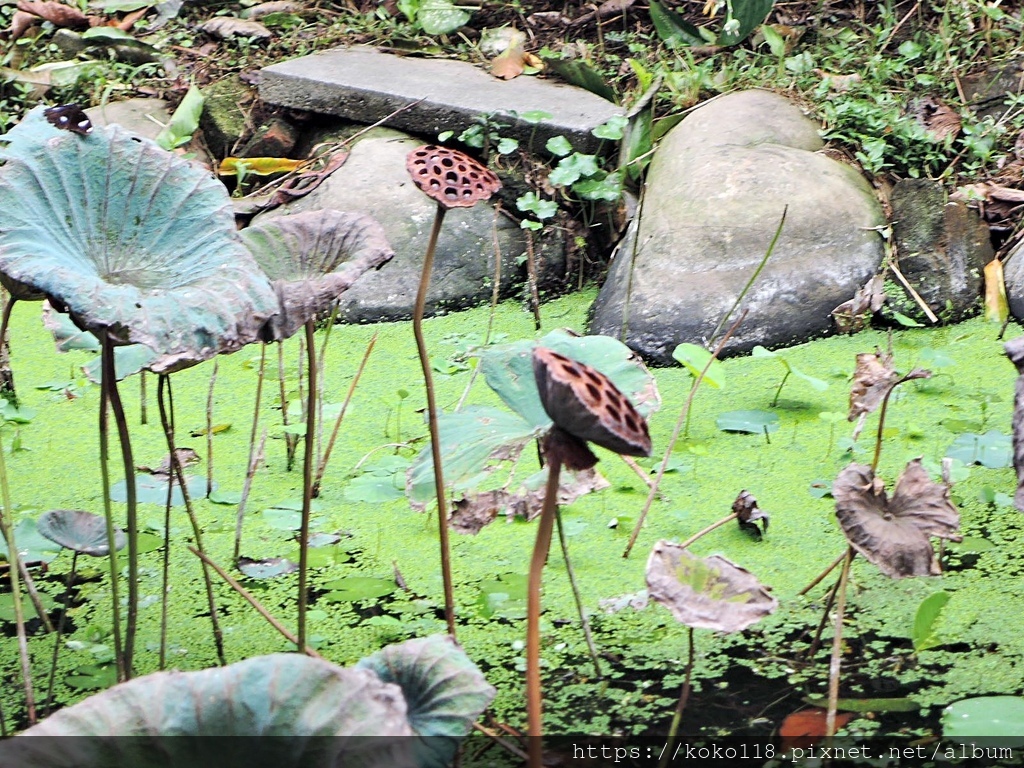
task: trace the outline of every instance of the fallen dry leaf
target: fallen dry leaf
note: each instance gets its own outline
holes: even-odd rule
[[[39,17],[34,14],[18,10],[12,15],[9,31],[9,40],[12,42],[18,39],[30,28],[35,24]]]
[[[249,20],[254,20],[275,13],[297,13],[303,10],[302,4],[288,0],[270,0],[272,1],[260,3],[242,12],[242,17]]]
[[[732,506],[732,510],[736,515],[741,529],[759,535],[766,533],[769,523],[769,515],[758,507],[756,498],[744,489],[737,497]],[[757,526],[759,520],[761,525]]]
[[[198,27],[201,31],[221,39],[227,39],[233,37],[248,37],[256,39],[268,39],[273,36],[270,30],[258,22],[232,17],[223,16],[210,19]]]
[[[501,53],[491,60],[490,71],[493,76],[507,80],[519,76],[525,70],[525,57],[526,53],[521,43],[520,44],[510,45]]]
[[[856,367],[850,393],[848,421],[853,421],[863,414],[872,413],[880,404],[885,394],[900,376],[893,369],[892,353],[881,354],[880,350],[873,353],[859,353],[856,357]]]
[[[815,69],[814,72],[820,76],[826,83],[829,89],[838,92],[844,92],[849,90],[863,79],[860,73],[842,74],[831,73],[821,69]]]
[[[985,318],[990,321],[1000,323],[1005,322],[1009,314],[1008,301],[1003,272],[1002,262],[998,259],[992,259],[984,268],[985,302]]]
[[[853,298],[837,306],[831,313],[839,333],[854,333],[863,329],[870,321],[872,315],[882,307],[886,299],[884,291],[884,277],[881,273],[871,278],[865,285],[858,289]]]
[[[842,470],[833,484],[833,492],[838,520],[851,546],[888,576],[895,578],[914,576],[939,575],[940,569],[929,537],[936,537],[959,541],[959,513],[950,500],[948,485],[931,481],[919,458],[908,463],[896,483],[892,498],[888,498],[882,480],[876,477],[869,466],[852,463]]]
[[[779,603],[751,573],[719,555],[700,558],[678,544],[662,540],[654,546],[646,566],[646,579],[650,598],[660,603],[670,610],[676,619],[687,626],[725,632],[741,631],[774,611]]]
[[[245,174],[269,175],[294,171],[306,161],[286,158],[270,158],[266,157],[252,158],[240,158],[231,156],[223,159],[218,168],[218,174],[222,176],[238,175],[240,167]]]
[[[20,0],[17,4],[18,10],[40,17],[59,27],[72,28],[87,28],[90,24],[88,17],[78,9],[53,0]]]
[[[155,469],[145,466],[135,466],[138,472],[160,476],[169,476],[172,470],[170,454],[164,456],[159,466]],[[188,448],[176,448],[175,451],[179,462],[183,468],[197,464],[202,460],[199,455],[194,449]]]
[[[785,717],[779,728],[779,734],[782,738],[782,749],[807,748],[825,738],[827,734],[826,726],[827,710],[816,708],[812,708],[793,712]],[[853,717],[852,713],[837,713],[835,720],[837,729],[845,726]]]
[[[961,130],[961,120],[959,114],[939,99],[933,96],[926,96],[912,102],[910,110],[919,124],[923,126],[935,141],[943,141],[948,137],[955,137]]]

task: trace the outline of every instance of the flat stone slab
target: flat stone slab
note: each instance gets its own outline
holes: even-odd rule
[[[368,124],[381,120],[402,107],[410,107],[389,120],[387,126],[429,136],[450,130],[457,134],[472,125],[480,115],[501,115],[501,123],[508,125],[507,133],[535,152],[550,138],[563,134],[578,151],[595,152],[601,142],[589,132],[624,109],[583,89],[530,76],[501,80],[466,62],[406,57],[383,53],[364,45],[321,52],[269,66],[261,71],[259,94],[264,102],[318,113],[334,115]],[[534,125],[515,116],[540,110],[553,116]]]

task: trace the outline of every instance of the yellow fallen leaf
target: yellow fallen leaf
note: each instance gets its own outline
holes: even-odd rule
[[[1002,262],[998,259],[994,259],[984,267],[985,295],[985,317],[987,321],[1002,323],[1007,319],[1009,312],[1008,302],[1004,280]]]
[[[227,157],[219,164],[218,173],[223,176],[238,175],[240,166],[244,174],[269,175],[293,171],[305,161],[285,158],[249,158]]]

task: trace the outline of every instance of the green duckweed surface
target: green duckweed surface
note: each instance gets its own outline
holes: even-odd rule
[[[721,553],[756,574],[782,603],[778,612],[738,636],[697,631],[696,697],[730,708],[733,726],[764,735],[805,696],[826,692],[829,629],[820,648],[808,654],[831,579],[801,598],[798,593],[846,547],[825,489],[851,459],[870,464],[878,415],[872,414],[855,445],[845,417],[855,354],[887,346],[886,332],[870,331],[797,346],[784,352],[791,365],[830,384],[823,392],[791,376],[775,408],[769,407],[785,369],[776,359],[746,357],[724,361],[725,387],[702,386],[693,403],[688,437],[677,445],[660,492],[630,559],[621,555],[647,494],[643,481],[618,458],[601,450],[598,468],[611,485],[562,509],[571,559],[593,627],[605,678],[594,675],[557,544],[546,569],[543,626],[547,726],[550,732],[629,735],[667,727],[682,679],[687,632],[662,606],[622,607],[643,588],[647,555],[657,539],[681,540],[730,513],[736,494],[747,489],[772,518],[761,541],[729,524],[694,544],[696,554]],[[312,550],[310,635],[322,654],[347,665],[388,643],[444,630],[435,514],[414,511],[401,494],[401,476],[386,476],[425,446],[423,386],[409,323],[335,327],[327,352],[324,402],[340,404],[370,338],[380,334],[340,433],[315,509],[314,531],[341,534],[339,543]],[[958,467],[952,496],[961,509],[964,543],[945,546],[943,577],[889,580],[861,558],[855,560],[846,622],[843,696],[911,697],[927,715],[964,696],[1024,692],[1024,639],[1014,620],[1023,614],[1024,518],[1007,503],[1016,484],[1012,468]],[[7,456],[15,519],[32,518],[51,508],[79,508],[102,514],[97,429],[99,387],[80,383],[88,353],[59,354],[39,321],[39,304],[18,304],[12,320],[12,359],[19,395],[38,415],[16,432],[22,449]],[[936,468],[958,435],[996,430],[1008,435],[1016,371],[1003,355],[997,326],[974,320],[950,327],[899,331],[892,336],[896,370],[931,367],[934,377],[900,386],[890,405],[879,473],[891,485],[908,459],[920,456]],[[498,719],[523,728],[525,576],[536,524],[500,516],[476,535],[452,535],[460,642],[500,692],[491,710]],[[301,472],[286,471],[275,348],[268,348],[261,426],[267,426],[266,466],[256,475],[247,507],[242,552],[247,558],[299,557],[287,513],[264,511],[301,500]],[[74,703],[108,677],[109,590],[105,561],[81,558],[70,633],[57,673],[56,700]],[[200,669],[216,662],[198,561],[185,547],[193,537],[183,507],[172,511],[169,666]],[[219,360],[213,423],[231,427],[214,435],[214,474],[221,494],[241,491],[246,467],[260,349],[251,347]],[[466,352],[482,341],[490,310],[482,307],[427,322],[441,407],[452,410],[470,381],[474,360]],[[215,584],[229,661],[286,649],[290,645],[223,582]],[[191,471],[206,472],[204,417],[211,362],[172,376],[179,446],[194,448],[205,460]],[[158,668],[162,549],[143,554],[137,673]],[[139,377],[122,382],[137,464],[156,467],[167,452],[156,409],[154,377],[148,379],[148,425],[140,424]],[[650,419],[656,462],[664,452],[693,379],[682,367],[654,371],[664,404]],[[209,556],[226,566],[231,562],[236,506],[196,502]],[[940,589],[952,595],[938,626],[940,645],[916,654],[909,637],[919,601]],[[4,619],[0,655],[5,717],[18,723],[23,709],[13,625]],[[295,576],[244,582],[285,625],[295,626]],[[583,332],[592,290],[545,304],[545,330],[565,326]],[[715,424],[722,412],[755,409],[774,412],[780,424],[770,435],[722,432]],[[497,307],[492,336],[497,342],[534,337],[532,316],[516,303]],[[37,687],[45,689],[53,643],[34,622],[30,648]],[[71,557],[58,555],[38,584],[51,598],[59,599]],[[283,347],[289,399],[298,400],[298,341]],[[163,506],[143,503],[139,516],[156,547],[163,525]],[[479,376],[465,402],[501,405]],[[527,449],[516,470],[524,477],[536,470],[535,453]],[[866,733],[889,725],[861,717],[847,729]],[[722,716],[693,716],[712,734]],[[7,425],[2,438],[9,451],[16,429]]]

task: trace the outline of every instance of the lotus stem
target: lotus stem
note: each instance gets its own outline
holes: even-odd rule
[[[288,402],[284,362],[283,341],[278,341],[278,371],[280,402],[283,427],[289,426],[288,413]],[[286,455],[287,459],[286,470],[291,472],[294,462],[294,454],[297,443],[297,437],[291,433],[285,432]]]
[[[526,673],[529,761],[529,768],[542,768],[543,745],[542,686],[540,670],[540,626],[542,573],[549,552],[555,520],[557,516],[557,498],[562,461],[556,452],[548,463],[548,475],[543,506],[539,521],[536,539],[529,569],[527,603],[527,644]]]
[[[101,390],[99,420],[99,445],[102,492],[108,545],[110,553],[109,558],[111,593],[112,628],[118,682],[122,682],[128,679],[121,633],[120,603],[118,586],[120,570],[115,538],[112,506],[110,496],[109,457],[109,436],[108,413],[109,401],[107,383],[106,358],[107,354],[106,333],[102,333],[101,361]],[[127,535],[132,536],[130,528]]]
[[[213,569],[233,589],[244,599],[284,637],[290,642],[296,645],[299,650],[309,656],[319,659],[327,660],[312,648],[308,646],[302,646],[298,644],[298,639],[278,620],[250,593],[235,579],[205,554],[190,545],[189,550],[199,558],[206,565]]]
[[[318,369],[315,341],[315,320],[311,318],[305,322],[305,345],[307,356],[308,378],[306,414],[306,428],[304,437],[303,490],[300,535],[300,547],[298,581],[297,642],[299,648],[305,648],[307,631],[306,623],[309,533],[315,457],[314,452],[316,436],[315,432],[316,414]]]
[[[239,503],[236,521],[236,531],[233,561],[237,569],[240,556],[240,551],[244,513],[245,508],[257,468],[264,458],[264,452],[267,436],[267,429],[264,428],[257,448],[253,451],[252,446],[250,452],[250,460]]]
[[[18,401],[14,382],[13,371],[10,365],[10,347],[7,331],[12,310],[17,299],[5,291],[1,294],[6,297],[0,321],[0,395],[11,401],[17,407]]]
[[[325,370],[327,346],[339,312],[339,302],[335,301],[332,305],[324,330],[323,338],[319,348],[318,367],[321,372]],[[317,395],[317,422],[316,453],[318,468],[321,464],[323,428],[323,404],[324,397],[323,376],[318,380]],[[315,499],[317,494],[313,493]]]
[[[192,528],[196,546],[200,551],[204,551],[201,528],[195,515],[180,459],[175,447],[174,424],[174,413],[169,407],[173,400],[171,390],[171,382],[168,374],[160,374],[161,384],[168,394],[166,399],[158,398],[161,420],[169,452],[172,476],[177,479]],[[222,632],[220,628],[212,582],[208,568],[204,561],[202,569],[216,652],[220,665],[227,665],[224,649]]]
[[[830,739],[835,735],[836,727],[836,716],[838,700],[840,677],[840,669],[842,650],[842,625],[845,609],[847,585],[851,565],[855,552],[851,546],[847,552],[843,565],[838,586],[835,626],[829,672],[829,689],[826,719],[826,738]]]
[[[871,467],[872,474],[876,473],[880,458],[882,447],[884,427],[887,412],[887,408],[890,397],[895,388],[909,379],[918,377],[914,375],[917,371],[912,371],[894,382],[885,393],[879,411],[879,419],[876,438],[875,450]]]
[[[413,329],[425,384],[427,404],[428,427],[431,439],[431,448],[438,513],[439,537],[445,613],[448,632],[452,637],[456,638],[456,628],[448,530],[448,515],[437,416],[435,393],[429,356],[422,328],[426,299],[437,242],[446,210],[442,204],[438,203],[429,239],[413,313]]]
[[[589,622],[584,609],[582,599],[571,563],[561,514],[556,505],[556,513],[557,533],[566,569],[585,640],[594,668],[596,677],[600,679],[603,675],[597,651],[594,642]]]
[[[738,517],[737,513],[732,513],[713,523],[696,533],[679,545],[683,549],[687,548],[704,536],[716,529],[724,525]]]
[[[745,309],[728,330],[711,355],[708,361],[700,373],[694,380],[687,398],[678,418],[657,473],[654,482],[650,485],[647,498],[632,532],[628,543],[623,553],[623,558],[628,558],[635,543],[659,489],[663,477],[666,471],[676,443],[684,427],[688,422],[692,404],[697,390],[711,366],[735,331],[744,320],[747,314]]]
[[[838,557],[823,571],[798,593],[799,596],[805,595],[826,577],[830,573],[843,562],[847,553],[845,552]]]
[[[214,390],[218,372],[219,360],[215,358],[208,389],[206,405],[206,436],[207,458],[207,474],[206,497],[209,497],[213,490],[214,447],[213,444],[213,414]]]
[[[173,470],[168,477],[163,524],[163,552],[160,642],[158,667],[161,671],[166,667],[167,631],[169,611],[170,578],[171,528],[171,512],[175,480]],[[160,376],[158,380],[158,407],[166,395],[168,402],[167,410],[173,419],[174,410],[173,395],[167,385],[169,381]]]
[[[534,317],[535,331],[541,331],[541,319],[539,305],[538,281],[532,233],[530,230],[525,230],[526,235],[527,255],[527,270],[531,301],[531,307]]]
[[[147,400],[147,382],[146,371],[142,370],[139,374],[140,386],[140,425],[148,425]]]
[[[49,714],[52,703],[55,681],[55,677],[64,626],[67,614],[70,607],[71,593],[77,566],[78,551],[73,551],[71,568],[66,579],[64,597],[64,606],[57,624],[55,642],[53,651],[46,699],[43,713],[44,717]]]
[[[139,607],[138,572],[138,535],[135,467],[126,418],[117,385],[115,365],[114,346],[108,332],[103,330],[101,342],[102,389],[106,392],[105,398],[101,393],[101,398],[108,402],[113,416],[118,435],[125,477],[126,493],[126,524],[128,543],[128,601],[123,653],[125,679],[131,679],[133,666],[133,655]],[[109,544],[113,544],[113,531],[108,531]]]
[[[692,674],[695,659],[694,636],[694,627],[688,627],[688,655],[680,697],[674,712],[665,747],[659,762],[659,768],[666,768],[671,763],[677,742],[680,724],[691,692]]]
[[[493,250],[495,261],[495,267],[492,282],[492,292],[487,326],[482,346],[486,347],[490,342],[495,316],[496,306],[500,297],[501,274],[502,258],[500,245],[497,232],[497,222],[498,216],[501,212],[501,205],[500,200],[496,205],[491,230]],[[480,366],[476,365],[472,370],[465,388],[454,410],[457,412],[461,410],[467,398],[480,370]]]
[[[356,388],[377,340],[379,332],[375,332],[366,349],[347,392],[340,411],[337,417],[326,447],[320,459],[313,485],[312,494],[313,498],[318,498],[322,481],[326,468],[343,420]]]
[[[777,407],[782,390],[791,373],[790,369],[787,369],[776,391],[770,406],[773,408]]]
[[[828,592],[821,618],[815,632],[812,640],[804,654],[804,658],[808,659],[812,659],[817,652],[820,645],[821,638],[830,612],[835,601],[840,582],[838,578]],[[846,554],[845,551],[840,561],[845,561]]]
[[[233,562],[237,565],[240,555],[240,550],[244,512],[245,505],[253,477],[255,473],[256,440],[265,371],[266,355],[266,344],[260,344],[260,362],[258,370],[254,410],[249,442],[250,448],[247,466],[247,472],[236,517],[235,542],[233,556]],[[263,446],[266,436],[266,429],[262,440],[258,453],[262,454]]]
[[[54,628],[41,601],[33,579],[27,565],[24,560],[18,559],[18,567],[25,590],[39,618],[47,632],[53,632]]]
[[[36,720],[35,701],[25,623],[22,609],[19,573],[21,560],[14,537],[13,512],[3,450],[2,440],[0,440],[0,499],[4,507],[0,511],[0,530],[6,543],[10,565],[8,572],[10,580],[18,643],[20,664],[26,699],[26,713],[29,724],[34,724]]]

